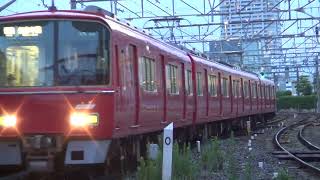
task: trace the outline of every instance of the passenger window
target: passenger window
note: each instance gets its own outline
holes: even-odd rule
[[[232,83],[232,95],[235,97],[237,97],[236,84],[236,80],[233,80]]]
[[[247,98],[249,97],[249,89],[248,82],[245,81],[244,84],[244,97]]]
[[[237,81],[236,84],[236,91],[237,97],[241,97],[240,90],[240,81]]]
[[[256,85],[254,82],[251,86],[251,92],[252,98],[256,98]]]
[[[228,79],[227,78],[223,78],[222,85],[222,95],[226,97],[229,97],[228,88]]]
[[[156,90],[155,75],[155,60],[147,57],[141,57],[139,63],[139,67],[140,83],[141,87],[146,91],[156,92],[157,88]]]
[[[193,94],[192,85],[192,74],[191,70],[186,70],[185,72],[185,76],[186,80],[185,81],[186,91],[187,95],[191,95]]]
[[[202,80],[202,76],[201,72],[197,72],[197,94],[198,96],[202,96],[203,94]]]
[[[208,79],[208,83],[209,91],[210,96],[217,96],[216,85],[216,78],[217,80],[216,76],[212,75],[209,75]]]
[[[177,75],[178,67],[174,65],[168,64],[166,67],[167,86],[167,90],[168,89],[170,94],[179,94],[179,91],[177,81]]]

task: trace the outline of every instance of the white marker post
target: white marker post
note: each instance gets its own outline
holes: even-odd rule
[[[173,122],[166,127],[164,128],[163,143],[163,156],[162,175],[162,180],[171,180],[172,168],[172,160],[173,142]]]

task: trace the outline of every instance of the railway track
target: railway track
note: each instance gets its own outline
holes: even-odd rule
[[[308,155],[315,153],[320,155],[320,148],[316,146],[309,141],[302,135],[304,133],[302,133],[306,126],[308,126],[314,122],[311,121],[315,119],[308,117],[306,117],[301,120],[297,122],[291,124],[287,126],[282,128],[275,134],[274,139],[275,145],[284,153],[292,159],[299,163],[303,166],[306,167],[319,175],[320,175],[320,168],[317,166],[311,163],[306,160],[308,158],[302,156],[301,154]],[[298,135],[297,133],[297,138],[299,141],[304,147],[300,147],[300,148],[305,149],[319,151],[319,152],[314,152],[303,150],[303,152],[296,151],[296,149],[289,148],[289,147],[284,144],[281,140],[282,136],[283,136],[289,132],[291,130],[296,129],[299,128]]]
[[[311,150],[316,150],[320,151],[320,147],[314,144],[308,140],[306,139],[308,138],[304,137],[303,132],[305,131],[306,127],[314,125],[313,124],[313,122],[311,122],[307,124],[302,126],[302,128],[300,128],[298,135],[298,137],[301,143],[305,145],[305,146]]]

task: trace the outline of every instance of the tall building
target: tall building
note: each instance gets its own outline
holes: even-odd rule
[[[280,9],[279,0],[219,0],[222,2],[220,6],[220,13],[225,15],[221,15],[221,21],[224,25],[221,28],[221,39],[225,40],[236,39],[240,39],[243,53],[242,67],[248,70],[256,72],[264,71],[267,72],[271,72],[270,64],[273,62],[278,60],[282,53],[281,48],[281,38],[276,39],[275,36],[281,34],[281,26],[279,21],[275,21],[280,19],[279,12],[275,12]],[[272,74],[267,73],[266,76],[272,77]]]

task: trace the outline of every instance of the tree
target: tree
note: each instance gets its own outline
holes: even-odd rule
[[[296,85],[295,87],[296,87],[297,92],[301,93],[303,95],[311,95],[312,91],[312,86],[308,78],[308,76],[300,76],[299,81]]]

